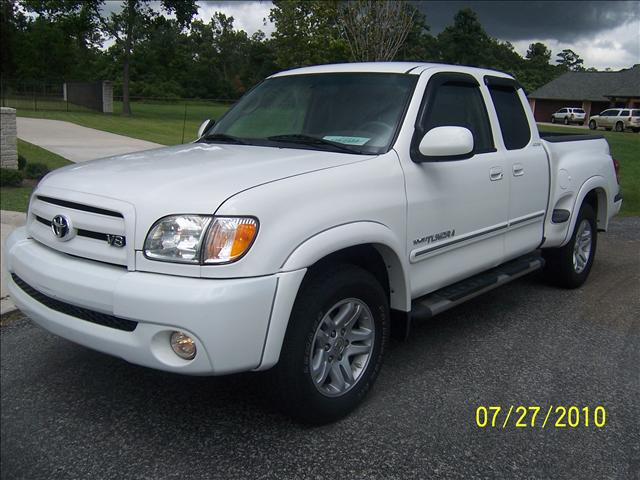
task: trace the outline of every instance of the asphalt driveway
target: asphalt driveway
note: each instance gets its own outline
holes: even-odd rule
[[[267,380],[261,375],[250,374],[221,378],[190,378],[145,369],[86,349],[49,334],[22,318],[1,329],[1,470],[5,479],[126,478],[154,479],[363,478],[599,478],[640,479],[640,218],[616,219],[610,234],[600,236],[597,257],[590,280],[581,290],[567,291],[546,286],[534,274],[419,325],[406,343],[393,342],[376,387],[364,405],[346,420],[317,429],[295,425],[276,411],[266,399]],[[605,407],[606,425],[569,428],[477,428],[474,415],[478,405],[567,406]]]
[[[155,143],[85,127],[69,122],[45,119],[17,117],[17,136],[21,139],[55,153],[73,162],[79,162],[155,148],[164,146]]]

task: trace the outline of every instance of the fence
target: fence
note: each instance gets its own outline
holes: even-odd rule
[[[65,99],[62,83],[23,83],[17,84],[2,82],[0,106],[16,108],[18,115],[33,116],[42,116],[50,118],[65,119],[65,112],[84,115],[114,116],[122,114],[122,97],[113,97],[113,113],[101,113]],[[185,140],[185,130],[189,132],[197,125],[209,118],[218,118],[232,104],[236,101],[232,99],[147,97],[130,97],[130,106],[134,118],[146,119],[150,121],[167,123],[182,130],[182,140]],[[179,136],[176,141],[180,140]]]

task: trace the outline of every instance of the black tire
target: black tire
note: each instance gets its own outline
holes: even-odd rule
[[[554,124],[556,123],[556,120],[554,116],[552,116],[551,119],[551,123]]]
[[[275,398],[279,409],[299,422],[318,425],[333,422],[345,416],[358,406],[371,388],[380,370],[384,353],[388,344],[390,325],[387,295],[374,276],[362,268],[353,265],[340,264],[326,267],[320,271],[308,273],[309,277],[305,279],[293,307],[279,361],[273,370]],[[337,304],[346,299],[358,299],[368,307],[375,327],[370,356],[363,370],[350,388],[339,396],[328,396],[320,391],[311,375],[311,358],[314,345],[314,336],[325,315]]]
[[[568,117],[565,117],[564,120],[564,125],[568,125],[569,124],[569,120]]]
[[[579,212],[571,239],[565,246],[560,248],[543,250],[543,254],[545,259],[545,266],[544,271],[546,279],[551,283],[561,287],[571,289],[580,287],[586,280],[590,272],[595,257],[597,245],[597,229],[595,213],[591,205],[584,203]],[[591,231],[591,243],[589,255],[586,264],[581,271],[577,271],[574,261],[574,250],[576,243],[579,230],[584,219],[589,224]]]
[[[618,132],[623,132],[624,130],[624,126],[622,122],[617,122],[615,126],[615,131]]]
[[[631,130],[635,133],[636,133],[640,132],[640,128],[634,128]]]
[[[591,120],[588,125],[590,130],[595,130],[597,129],[597,125],[595,121],[593,120]]]

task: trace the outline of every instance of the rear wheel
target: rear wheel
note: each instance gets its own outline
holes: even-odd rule
[[[615,126],[615,131],[618,132],[623,132],[624,130],[624,126],[622,122],[617,122]]]
[[[597,128],[597,124],[596,124],[595,120],[591,120],[588,125],[589,127],[589,129],[594,130]]]
[[[595,213],[591,205],[584,203],[580,209],[571,239],[564,247],[544,250],[545,264],[545,276],[552,283],[565,288],[576,288],[581,286],[586,280],[589,274],[595,257],[597,242],[597,230]]]
[[[283,412],[304,423],[321,424],[335,421],[352,411],[363,399],[372,386],[380,369],[389,334],[389,312],[386,293],[374,277],[364,269],[351,265],[336,265],[314,273],[304,283],[293,307],[279,363],[274,369],[275,391],[279,405]]]
[[[565,117],[564,120],[564,124],[567,125],[569,124],[569,120],[568,117]]]
[[[556,123],[556,120],[554,116],[552,116],[551,119],[551,123],[554,124]]]

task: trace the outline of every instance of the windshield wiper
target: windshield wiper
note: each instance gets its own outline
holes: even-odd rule
[[[230,135],[219,133],[214,133],[204,136],[201,141],[213,141],[245,145],[249,144],[240,138]]]
[[[322,138],[301,134],[286,134],[282,135],[279,135],[267,137],[267,140],[278,142],[282,142],[313,146],[322,146],[331,147],[338,150],[350,153],[362,154],[363,152],[357,149],[338,143],[326,140]]]

